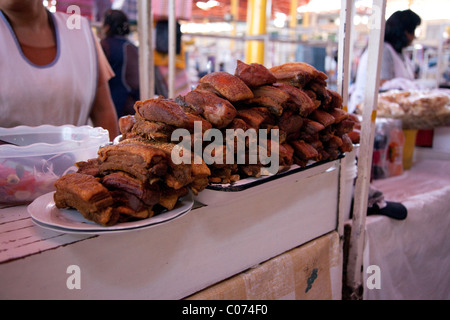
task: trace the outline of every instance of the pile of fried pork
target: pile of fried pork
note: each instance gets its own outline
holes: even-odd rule
[[[148,218],[161,211],[173,209],[179,198],[188,194],[190,189],[195,195],[207,187],[209,183],[230,183],[249,176],[260,177],[264,163],[218,163],[206,164],[204,160],[175,164],[170,155],[178,142],[172,141],[172,133],[180,127],[193,135],[195,124],[200,122],[203,132],[214,127],[224,132],[228,129],[257,130],[267,130],[267,141],[270,145],[270,129],[278,129],[279,171],[287,170],[294,164],[304,167],[311,161],[324,161],[337,159],[340,154],[351,151],[354,144],[348,134],[353,130],[356,121],[343,110],[341,95],[326,87],[327,76],[306,63],[296,62],[283,64],[269,69],[258,63],[247,64],[238,60],[235,75],[220,71],[205,75],[196,88],[185,95],[170,99],[162,97],[135,102],[135,114],[120,118],[119,123],[122,139],[119,143],[100,148],[97,158],[77,163],[78,171],[63,176],[57,180],[54,200],[58,208],[72,207],[80,211],[85,218],[105,226],[132,219]],[[226,145],[222,151],[225,158]]]

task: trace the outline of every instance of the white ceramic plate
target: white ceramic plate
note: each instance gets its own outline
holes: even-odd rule
[[[150,218],[126,222],[118,223],[112,226],[102,226],[84,218],[80,212],[74,209],[61,209],[57,208],[54,202],[53,197],[54,192],[50,192],[35,199],[27,208],[32,220],[38,225],[44,228],[66,233],[89,234],[99,234],[128,231],[152,227],[172,220],[182,216],[190,211],[194,203],[193,196],[191,193],[179,199],[177,204],[174,209],[160,213]]]

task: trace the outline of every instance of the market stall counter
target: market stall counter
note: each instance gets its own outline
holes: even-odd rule
[[[45,298],[74,299],[79,298],[180,299],[337,229],[338,223],[342,158],[353,149],[352,131],[356,121],[343,109],[343,99],[337,92],[327,88],[326,75],[308,64],[297,62],[268,68],[258,64],[248,64],[238,61],[235,75],[219,71],[205,75],[196,89],[174,100],[161,97],[135,102],[136,114],[119,118],[120,136],[111,143],[99,148],[96,157],[76,162],[76,171],[62,175],[54,183],[55,191],[38,197],[28,206],[7,208],[0,211],[0,236],[2,247],[0,254],[0,298]]]
[[[202,205],[196,202],[190,212],[170,221],[146,228],[101,234],[70,233],[46,229],[33,223],[26,205],[0,209],[0,298],[5,299],[181,299],[265,261],[336,229],[337,222],[339,167],[340,159],[317,165],[284,178],[282,184],[261,184],[257,193],[222,205]]]

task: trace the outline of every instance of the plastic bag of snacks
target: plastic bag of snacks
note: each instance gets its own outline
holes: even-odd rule
[[[402,122],[399,120],[378,118],[376,122],[372,164],[372,179],[382,179],[403,174],[403,150],[405,141],[405,137],[402,128]]]
[[[433,90],[408,90],[404,91],[394,90],[382,93],[378,96],[378,106],[377,115],[380,117],[402,120],[403,129],[432,129],[438,127],[445,126],[450,124],[450,91],[445,89],[435,89]]]

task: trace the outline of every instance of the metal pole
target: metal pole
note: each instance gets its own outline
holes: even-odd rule
[[[364,101],[360,148],[358,158],[358,170],[355,188],[353,212],[348,261],[347,270],[347,281],[346,285],[351,291],[350,298],[355,299],[362,299],[363,289],[363,256],[365,240],[365,226],[367,211],[374,138],[375,124],[377,107],[379,84],[381,59],[384,35],[385,17],[386,0],[373,0],[372,13],[369,26],[368,61],[365,96]]]
[[[176,27],[175,4],[175,0],[169,0],[168,11],[169,9],[169,21],[168,19],[169,27],[169,50],[168,55],[169,53],[168,70],[168,99],[174,98],[175,94],[175,72],[176,42]]]
[[[266,14],[267,0],[248,0],[247,17],[247,35],[266,35]],[[257,63],[264,64],[264,41],[252,40],[247,41],[246,63]]]
[[[138,27],[139,49],[139,71],[140,93],[140,99],[143,100],[153,98],[154,94],[154,63],[153,54],[152,37],[153,19],[151,5],[151,1],[138,1]]]

